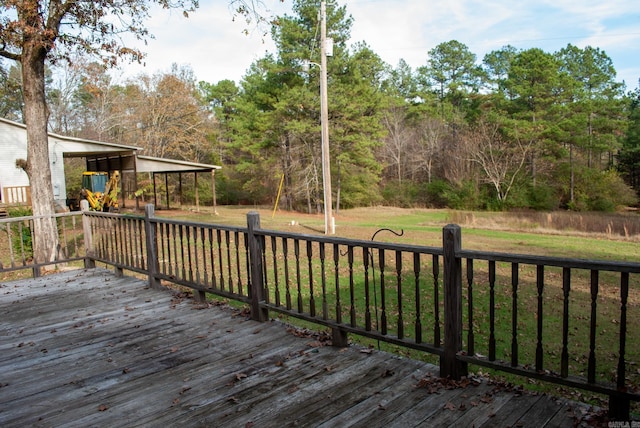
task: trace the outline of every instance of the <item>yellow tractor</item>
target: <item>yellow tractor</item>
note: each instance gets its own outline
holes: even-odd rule
[[[110,179],[107,172],[98,172],[88,171],[83,173],[82,180],[82,197],[88,201],[90,209],[94,211],[114,212],[118,211],[118,198],[120,176],[118,170],[112,173]]]

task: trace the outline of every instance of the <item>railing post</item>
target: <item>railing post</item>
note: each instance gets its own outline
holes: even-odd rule
[[[89,211],[89,205],[87,199],[81,199],[80,204],[81,212],[83,213],[82,217],[83,233],[84,238],[85,250],[84,266],[88,269],[95,268],[94,250],[91,223],[91,218],[84,214]]]
[[[462,300],[462,260],[456,255],[461,249],[461,226],[449,224],[443,228],[443,264],[444,270],[443,274],[444,296],[444,353],[440,359],[440,376],[458,380],[462,377],[467,375],[467,364],[457,359],[458,352],[462,350],[463,321]]]
[[[156,226],[151,220],[155,214],[155,209],[153,204],[147,204],[145,207],[145,223],[146,247],[148,278],[149,287],[154,288],[161,288],[160,280],[158,278],[159,269],[157,241],[156,232],[157,234]]]
[[[259,213],[252,211],[247,214],[248,236],[248,244],[250,263],[250,268],[251,316],[252,320],[263,322],[268,320],[268,309],[260,307],[260,302],[264,301],[263,288],[262,241],[259,236],[254,234],[255,230],[260,229],[260,220]]]

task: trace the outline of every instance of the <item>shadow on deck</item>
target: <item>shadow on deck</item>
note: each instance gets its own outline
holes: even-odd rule
[[[40,426],[45,427],[74,426],[214,426],[237,427],[327,426],[400,427],[417,426],[566,427],[585,422],[586,406],[546,396],[529,394],[483,379],[457,383],[439,380],[437,366],[357,347],[341,348],[327,347],[321,337],[293,330],[276,321],[260,324],[227,307],[198,304],[173,290],[161,291],[149,289],[144,282],[130,277],[117,277],[105,269],[71,271],[43,277],[0,284],[0,427]]]

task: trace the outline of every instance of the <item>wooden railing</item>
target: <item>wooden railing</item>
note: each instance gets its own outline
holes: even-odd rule
[[[11,206],[31,206],[31,193],[30,186],[6,186],[2,188],[2,197],[0,201],[2,203]]]
[[[257,212],[247,215],[247,227],[233,227],[156,218],[152,205],[146,207],[145,217],[85,211],[84,220],[87,267],[98,261],[114,266],[118,274],[126,269],[147,275],[151,286],[159,286],[162,280],[192,288],[201,300],[207,292],[249,304],[252,318],[264,322],[272,311],[331,328],[335,345],[346,345],[348,333],[432,354],[440,360],[441,376],[457,379],[467,374],[468,363],[609,396],[609,415],[619,420],[629,418],[631,401],[640,401],[638,389],[640,348],[640,263],[595,261],[462,250],[460,228],[452,224],[443,228],[443,247],[429,247],[262,230]]]
[[[55,252],[55,259],[50,261],[38,261],[34,259],[33,243],[37,238],[35,234],[37,223],[49,219],[41,216],[36,216],[5,218],[0,218],[0,272],[15,272],[27,269],[32,271],[32,276],[39,276],[41,268],[52,265],[56,265],[85,260],[83,222],[82,213],[61,213],[53,215],[57,228],[59,245]]]

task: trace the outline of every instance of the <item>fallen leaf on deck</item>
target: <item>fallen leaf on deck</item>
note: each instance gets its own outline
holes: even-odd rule
[[[387,369],[382,373],[381,377],[384,378],[390,377],[394,375],[395,374],[394,371],[390,370],[391,369]]]
[[[451,410],[455,410],[457,409],[456,405],[450,402],[448,402],[444,405],[444,409]]]
[[[98,411],[103,412],[107,410],[108,410],[109,407],[103,404],[98,407]]]

